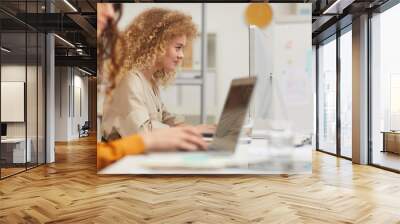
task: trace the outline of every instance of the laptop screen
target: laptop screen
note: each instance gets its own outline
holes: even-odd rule
[[[1,136],[7,136],[7,124],[3,123],[1,123]]]
[[[213,141],[210,147],[211,148],[218,151],[234,151],[236,147],[243,124],[246,117],[247,112],[256,81],[255,76],[250,78],[236,79],[232,81],[230,89],[221,115]]]

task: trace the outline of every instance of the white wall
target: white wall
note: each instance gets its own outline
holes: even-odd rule
[[[278,19],[271,25],[273,29],[266,31],[273,35],[273,74],[279,77],[281,82],[279,86],[280,88],[288,119],[291,123],[293,131],[305,134],[310,134],[314,132],[313,105],[313,95],[314,89],[312,73],[311,69],[312,65],[311,28],[311,14],[306,16],[289,15]],[[309,5],[309,12],[311,12],[311,5]]]
[[[32,159],[36,163],[37,153],[39,153],[39,163],[44,163],[44,127],[45,123],[44,118],[44,91],[43,87],[44,82],[43,81],[44,75],[41,67],[31,66],[27,66],[19,64],[3,64],[1,67],[1,81],[17,81],[26,83],[26,106],[21,109],[26,111],[27,118],[25,122],[7,122],[7,137],[17,137],[19,138],[27,136],[31,145],[30,144]],[[1,108],[1,110],[10,110],[10,108]],[[1,97],[7,97],[6,95]]]
[[[72,136],[77,137],[79,133],[77,128],[78,124],[83,125],[85,121],[88,121],[88,78],[86,77],[82,77],[80,71],[76,70],[75,69],[74,82],[75,90],[73,94],[76,94],[73,96],[74,100],[74,107],[75,113],[73,113],[72,126]],[[80,90],[80,99],[78,98],[78,94],[77,90]],[[79,107],[80,105],[81,107],[81,112],[80,114]],[[81,101],[80,103],[77,101]],[[75,73],[80,72],[77,74]]]
[[[68,67],[56,67],[55,70],[55,128],[55,141],[68,141],[68,118],[69,114],[68,110],[69,106],[68,99],[69,101],[68,91],[68,87],[70,82],[68,74]]]
[[[1,80],[4,81],[20,81],[25,82],[25,75],[26,73],[25,68],[25,64],[24,66],[20,65],[2,65],[1,68]],[[7,126],[7,136],[10,137],[25,137],[25,123],[23,122],[18,122],[14,123],[8,123]],[[1,108],[3,110],[8,108]]]
[[[24,82],[26,83],[25,77],[26,73],[26,69],[25,65],[15,65],[9,64],[11,65],[2,65],[1,68],[1,81],[13,81]],[[25,137],[25,122],[10,122],[12,123],[7,123],[7,136],[10,137]],[[28,74],[34,69],[32,66],[28,66],[27,69],[28,70]],[[34,95],[33,93],[27,93],[28,97],[31,96],[35,96],[36,98],[36,90]],[[7,110],[7,108],[1,108],[1,110]],[[28,120],[32,120],[30,119],[28,118]]]
[[[87,77],[82,77],[83,73],[76,69],[69,67],[56,67],[55,76],[56,80],[55,103],[55,127],[56,131],[55,136],[55,141],[69,141],[78,138],[78,124],[83,125],[88,119],[88,84]],[[77,102],[79,94],[77,90],[81,89],[81,103]],[[82,114],[79,113],[79,108],[76,106],[80,104],[82,107]]]
[[[218,118],[222,110],[229,87],[232,79],[240,77],[247,77],[249,73],[249,39],[248,27],[244,19],[244,13],[248,3],[234,4],[229,4],[219,3],[217,4],[207,4],[207,31],[211,33],[216,33],[217,42],[216,43],[216,63],[217,61],[216,70],[216,102],[214,111],[217,118]]]

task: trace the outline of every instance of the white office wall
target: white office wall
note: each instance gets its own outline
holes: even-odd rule
[[[78,124],[83,125],[88,119],[88,84],[87,77],[84,77],[80,71],[74,68],[68,67],[56,67],[55,72],[56,85],[55,98],[55,141],[69,141],[78,138]],[[81,114],[77,105],[81,106],[82,112]],[[79,94],[77,90],[81,90]]]
[[[44,162],[44,123],[43,117],[44,119],[44,91],[43,80],[44,74],[42,74],[42,68],[28,65],[28,66],[17,64],[5,64],[1,66],[2,81],[15,81],[27,83],[26,90],[27,91],[26,108],[22,107],[22,114],[26,109],[27,121],[25,122],[7,122],[7,137],[25,137],[25,133],[30,140],[33,161],[36,161],[36,153],[39,153],[38,159],[40,164]],[[12,108],[0,108],[3,110],[9,110]],[[24,81],[27,76],[27,82]],[[1,97],[7,97],[6,95]]]
[[[7,82],[1,81],[1,108],[3,108],[1,111],[1,122],[24,122],[24,116],[25,86],[25,82]]]
[[[220,3],[216,4],[207,4],[207,31],[216,34],[216,95],[215,114],[217,121],[220,114],[232,79],[240,77],[247,77],[249,73],[249,39],[248,27],[244,19],[245,10],[248,4],[229,4]]]
[[[69,107],[69,86],[70,82],[69,67],[56,67],[55,70],[55,141],[68,141],[69,139],[68,135],[69,131],[69,125],[68,123],[70,114]]]
[[[310,134],[314,132],[313,105],[313,85],[312,68],[311,25],[311,5],[309,4],[309,14],[303,15],[290,14],[276,19],[270,29],[265,31],[273,35],[273,74],[279,77],[281,82],[279,86],[280,88],[288,119],[291,123],[293,131],[305,134]],[[292,4],[286,4],[289,8]]]
[[[20,81],[25,82],[25,76],[26,72],[25,69],[26,69],[25,65],[2,65],[1,68],[2,69],[1,76],[2,81]],[[29,70],[29,67],[28,68]]]
[[[73,138],[77,138],[79,134],[78,131],[78,123],[81,127],[85,122],[86,121],[88,121],[88,78],[81,75],[84,74],[79,71],[80,70],[75,70],[74,73],[74,93],[73,91],[74,97],[73,95],[74,103],[73,101],[74,106],[73,110],[76,111],[73,113],[72,126],[72,134]]]
[[[25,76],[26,72],[25,70],[25,66],[19,65],[18,64],[14,65],[10,64],[11,65],[2,65],[1,68],[1,80],[4,81],[20,81],[25,82]],[[25,123],[21,122],[17,122],[15,123],[8,123],[7,128],[7,136],[10,137],[24,137],[25,135]],[[3,109],[1,110],[5,109],[7,108],[1,108]]]
[[[1,80],[4,81],[12,81],[25,82],[26,69],[28,69],[28,74],[33,69],[35,69],[31,66],[25,67],[25,65],[11,64],[1,65]],[[25,123],[23,122],[9,122],[11,123],[7,123],[7,136],[10,137],[25,137]],[[36,97],[36,90],[34,93],[30,92],[27,93],[28,97]],[[3,110],[7,110],[7,108],[0,108]]]

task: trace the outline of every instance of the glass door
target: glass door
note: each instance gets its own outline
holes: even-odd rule
[[[340,37],[340,123],[341,121],[340,130],[340,136],[341,142],[340,149],[340,155],[348,158],[352,158],[352,36],[351,25],[348,28],[344,30],[342,35]]]
[[[371,17],[372,51],[371,94],[370,105],[371,103],[370,119],[372,123],[370,131],[372,146],[370,153],[371,164],[390,169],[400,171],[400,77],[400,64],[398,58],[398,53],[400,50],[400,46],[398,42],[400,38],[400,34],[396,28],[400,19],[400,3],[381,13],[375,14]]]
[[[318,150],[324,151],[329,153],[336,154],[336,117],[336,54],[336,38],[332,36],[331,40],[319,46],[318,51],[318,59],[317,63],[319,63],[318,70],[318,139]]]

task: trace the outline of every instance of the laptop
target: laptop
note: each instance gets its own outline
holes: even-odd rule
[[[232,80],[231,84],[215,133],[212,141],[209,147],[208,152],[215,152],[227,154],[233,154],[235,150],[237,144],[239,140],[241,130],[244,123],[251,99],[256,82],[256,77],[251,77],[247,78],[241,78]]]
[[[7,138],[7,124],[5,123],[1,123],[1,140],[6,140]]]
[[[208,150],[199,152],[175,152],[153,153],[146,156],[146,160],[141,161],[139,165],[149,168],[217,168],[237,164],[232,158],[239,140],[242,127],[244,123],[256,82],[256,77],[251,77],[247,78],[241,78],[232,80],[228,94],[217,126],[216,131],[210,144]],[[247,161],[243,161],[242,162],[247,163]]]

